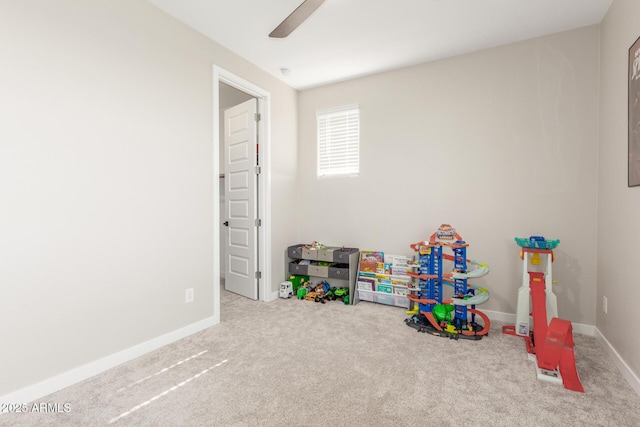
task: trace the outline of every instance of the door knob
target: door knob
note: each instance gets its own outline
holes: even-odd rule
[[[227,221],[226,221],[222,224],[225,226],[229,226],[229,222]]]

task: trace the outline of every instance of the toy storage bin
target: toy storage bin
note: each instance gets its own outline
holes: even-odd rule
[[[329,278],[349,280],[349,264],[339,264],[335,266],[329,266],[328,271],[328,276]]]
[[[317,252],[317,260],[322,261],[333,262],[334,260],[333,259],[334,255],[333,254],[334,250],[338,249],[340,248],[334,247],[323,247],[325,248],[318,249]]]
[[[374,291],[372,291],[361,289],[357,289],[359,300],[362,301],[377,302],[377,299]]]
[[[289,263],[289,271],[291,274],[298,275],[308,275],[309,267],[310,266],[305,264],[301,265],[300,260],[296,260]]]
[[[323,266],[318,264],[318,262],[313,262],[312,264],[308,266],[308,275],[310,276],[323,277],[328,277],[329,270],[329,266]]]
[[[299,244],[297,245],[289,246],[287,249],[287,253],[289,258],[296,258],[298,259],[303,258],[302,255],[303,244]]]
[[[317,260],[318,258],[318,254],[319,250],[314,248],[307,248],[303,247],[302,250],[302,258],[312,260]]]
[[[377,303],[407,308],[409,308],[410,302],[406,296],[390,294],[383,293],[379,293],[374,291],[369,291],[361,289],[357,290],[360,301],[368,301]]]
[[[360,250],[357,248],[345,248],[341,247],[339,248],[335,248],[332,252],[333,257],[332,260],[333,262],[344,263],[349,263],[349,255]]]
[[[377,298],[377,303],[382,304],[396,306],[396,301],[393,295],[391,294],[387,294],[383,295],[378,293]]]

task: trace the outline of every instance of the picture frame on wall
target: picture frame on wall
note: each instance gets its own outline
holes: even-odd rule
[[[632,45],[629,49],[628,64],[628,187],[640,186],[640,36]]]

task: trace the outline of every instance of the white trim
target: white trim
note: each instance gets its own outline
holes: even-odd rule
[[[343,111],[354,110],[359,110],[359,107],[360,108],[358,103],[354,104],[352,104],[336,107],[327,108],[319,110],[316,111],[316,117],[321,116],[319,115],[324,115],[341,112]]]
[[[516,320],[516,314],[508,313],[479,309],[484,313],[492,320],[515,324]],[[591,325],[581,324],[572,322],[572,327],[574,332],[578,334],[589,336],[595,336],[595,326]]]
[[[188,336],[215,325],[219,323],[213,316],[182,328],[141,343],[129,348],[78,367],[68,371],[0,397],[0,403],[28,403],[70,386],[155,350],[170,344]]]
[[[499,321],[509,323],[515,323],[516,318],[515,314],[501,312],[486,310],[479,308],[479,310],[486,314],[489,318],[491,320]]]
[[[594,337],[596,328],[592,325],[581,324],[572,322],[573,331],[578,334]]]
[[[595,335],[596,339],[610,356],[618,369],[629,384],[640,397],[640,378],[633,371],[620,355],[611,344],[597,328],[595,328]]]
[[[264,89],[218,66],[213,65],[213,87],[214,91],[213,108],[213,156],[214,202],[214,231],[213,235],[214,271],[214,303],[215,317],[219,319],[220,313],[220,237],[219,228],[220,222],[219,201],[219,186],[217,182],[219,175],[219,152],[220,148],[219,127],[219,83],[223,82],[241,91],[258,98],[258,109],[261,119],[258,125],[259,133],[259,157],[262,173],[259,181],[258,216],[262,221],[262,225],[258,230],[259,269],[262,273],[258,291],[260,301],[268,301],[276,300],[278,294],[271,291],[271,252],[266,242],[271,242],[271,196],[270,119],[270,106],[271,102],[270,93]]]

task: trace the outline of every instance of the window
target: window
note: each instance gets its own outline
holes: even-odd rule
[[[317,124],[318,134],[317,138],[318,148],[318,176],[353,174],[358,174],[359,170],[359,105],[351,105],[317,112]]]

